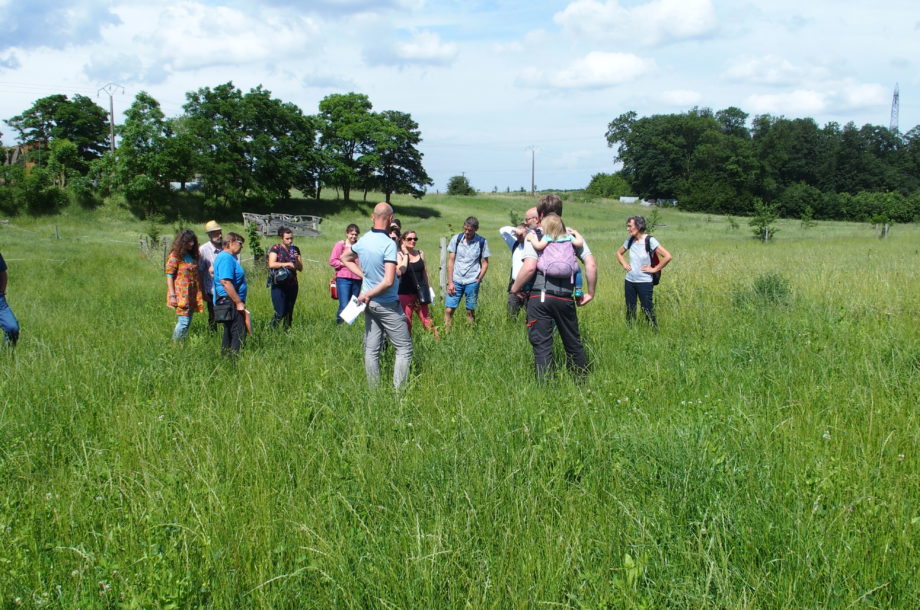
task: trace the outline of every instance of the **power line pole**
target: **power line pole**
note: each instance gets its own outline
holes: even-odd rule
[[[538,147],[532,146],[528,148],[531,152],[531,158],[532,164],[531,171],[531,196],[535,198],[535,153]]]
[[[115,134],[114,111],[113,95],[119,88],[123,94],[125,89],[120,85],[112,83],[108,83],[97,91],[97,98],[100,92],[104,92],[108,94],[110,102],[110,149],[113,154],[115,151]]]
[[[890,132],[897,132],[899,129],[899,85],[896,83],[893,94],[890,119]]]

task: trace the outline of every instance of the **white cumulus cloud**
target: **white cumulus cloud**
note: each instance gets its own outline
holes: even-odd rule
[[[765,114],[803,116],[823,113],[827,108],[827,94],[818,91],[801,89],[778,94],[755,94],[748,97],[744,107],[755,114]]]
[[[777,94],[755,94],[748,97],[745,108],[755,114],[767,113],[776,115],[811,116],[818,114],[833,114],[846,116],[858,111],[876,108],[883,112],[890,103],[891,90],[877,83],[860,83],[850,79],[840,81],[831,81],[820,83],[809,89],[804,88]]]
[[[643,58],[632,54],[600,52],[594,51],[574,61],[568,66],[560,70],[549,72],[533,67],[526,68],[517,79],[518,84],[529,87],[571,89],[595,89],[613,86],[632,81],[656,68],[654,60]]]
[[[411,40],[367,47],[363,54],[366,62],[371,65],[392,65],[397,66],[418,65],[441,66],[450,65],[457,57],[459,50],[456,44],[442,41],[436,33],[428,31],[423,31],[414,35]]]
[[[827,78],[827,70],[820,66],[804,65],[797,65],[784,58],[771,55],[755,58],[747,57],[737,58],[731,62],[723,76],[729,80],[759,84],[772,85],[795,85],[810,80]]]
[[[286,59],[303,53],[317,36],[319,27],[310,18],[292,18],[286,14],[265,12],[258,20],[243,12],[230,7],[212,6],[188,2],[170,6],[160,13],[159,22],[152,32],[137,36],[137,42],[157,49],[161,60],[175,70],[192,70],[221,65],[241,65]]]
[[[610,0],[603,2],[596,0],[576,0],[554,16],[554,21],[566,32],[577,37],[587,37],[595,40],[620,42],[627,41],[636,44],[652,46],[678,41],[705,37],[715,32],[719,26],[712,0],[654,0],[632,7],[623,7],[619,0]]]

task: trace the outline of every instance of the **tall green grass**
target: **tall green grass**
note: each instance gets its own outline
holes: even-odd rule
[[[625,218],[640,209],[607,202],[566,201],[566,219],[584,232],[601,265],[597,300],[579,312],[593,371],[582,386],[562,373],[546,385],[535,384],[523,320],[510,322],[503,313],[509,256],[495,229],[531,204],[529,197],[429,198],[395,203],[404,227],[417,230],[431,266],[436,268],[438,237],[457,233],[466,215],[478,215],[493,254],[476,327],[457,317],[451,334],[436,342],[416,324],[413,371],[405,393],[366,390],[361,351],[362,325],[335,327],[325,257],[350,221],[367,228],[369,206],[352,206],[326,216],[323,238],[298,241],[308,262],[291,331],[270,331],[271,301],[252,268],[249,308],[254,312],[257,333],[234,363],[218,356],[219,339],[197,318],[185,345],[170,341],[174,315],[165,305],[161,253],[142,254],[136,244],[146,225],[110,209],[0,224],[0,249],[10,265],[9,300],[24,329],[19,347],[0,353],[0,602],[8,607],[356,607],[700,607],[916,607],[920,601],[918,431],[920,344],[918,337],[920,230],[900,225],[883,242],[865,225],[826,222],[806,231],[789,221],[773,243],[757,243],[722,219],[665,210],[656,235],[675,256],[655,294],[661,332],[623,321],[622,276],[612,252],[623,242]]]

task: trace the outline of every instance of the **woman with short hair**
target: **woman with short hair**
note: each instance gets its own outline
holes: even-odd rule
[[[193,231],[187,229],[179,231],[174,239],[165,266],[167,289],[167,305],[176,311],[177,319],[172,338],[177,341],[186,339],[193,313],[203,311],[204,305],[198,270],[199,248],[197,237]]]
[[[659,273],[670,261],[673,256],[652,236],[646,234],[647,222],[643,216],[632,216],[627,221],[628,236],[616,254],[618,261],[627,273],[624,285],[626,308],[626,317],[628,324],[636,320],[636,302],[638,298],[647,319],[652,326],[657,329],[657,323],[653,306],[653,287],[655,283],[655,274]],[[622,255],[629,251],[629,263]],[[659,259],[657,264],[652,265],[655,258]]]

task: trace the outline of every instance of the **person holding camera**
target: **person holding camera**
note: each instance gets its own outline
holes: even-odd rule
[[[229,232],[223,244],[223,250],[215,259],[213,266],[214,284],[214,305],[216,321],[224,325],[222,344],[222,353],[226,355],[237,355],[241,347],[246,327],[246,312],[247,284],[244,270],[237,257],[242,249],[245,240],[240,234]]]
[[[437,339],[437,331],[429,311],[429,305],[432,301],[430,283],[428,277],[423,251],[416,248],[418,239],[416,231],[408,230],[400,236],[400,247],[397,253],[397,274],[400,278],[398,290],[398,296],[399,302],[406,316],[409,330],[411,333],[413,313],[418,315],[425,329],[431,331]]]
[[[293,233],[290,228],[281,226],[278,230],[278,234],[282,241],[269,249],[268,257],[269,279],[274,315],[270,325],[275,329],[281,321],[285,330],[291,326],[294,307],[297,299],[299,288],[297,277],[297,272],[303,270],[303,263],[299,248],[293,244]]]

